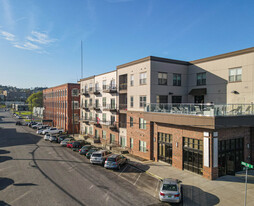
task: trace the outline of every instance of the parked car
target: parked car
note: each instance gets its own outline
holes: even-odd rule
[[[58,142],[59,143],[69,137],[68,135],[60,135],[57,137],[58,139],[57,143]]]
[[[104,167],[108,169],[116,169],[120,170],[121,166],[122,166],[127,163],[127,158],[122,155],[112,154],[114,155],[111,155],[107,158],[105,162]]]
[[[177,203],[181,202],[182,196],[181,181],[180,181],[177,179],[166,178],[161,181],[160,189],[159,193],[159,197],[160,201],[173,203]]]
[[[102,150],[101,151],[93,152],[90,158],[90,162],[93,164],[97,164],[104,165],[106,159],[111,153],[110,151]]]
[[[42,134],[43,131],[51,127],[47,126],[43,126],[39,128],[38,128],[36,133],[38,134]]]
[[[16,124],[17,125],[21,126],[22,125],[21,121],[17,121]]]
[[[36,122],[29,122],[28,125],[30,127],[32,127],[32,125],[36,125],[38,123]]]
[[[50,128],[45,130],[41,133],[44,134],[48,133],[53,134],[61,134],[65,131],[62,129],[54,128]]]
[[[80,149],[79,150],[79,154],[82,155],[86,155],[87,152],[95,146],[90,145],[86,145],[84,146]]]
[[[57,136],[53,135],[50,135],[49,141],[52,143],[53,142],[57,142]]]
[[[44,140],[47,141],[49,141],[50,135],[51,134],[45,134],[44,136]]]
[[[36,124],[31,126],[32,129],[38,129],[41,125],[42,127],[42,123],[38,123]]]
[[[67,148],[81,148],[82,146],[80,141],[72,141],[67,144]]]
[[[62,141],[60,143],[61,146],[67,146],[68,143],[74,139],[71,138],[67,138]]]
[[[87,159],[91,159],[90,158],[93,152],[100,151],[101,149],[102,148],[98,148],[94,147],[95,148],[90,149],[86,154]]]

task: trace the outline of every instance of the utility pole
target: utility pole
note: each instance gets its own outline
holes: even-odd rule
[[[81,39],[81,80],[83,77],[83,44]]]
[[[74,105],[73,94],[71,94],[72,96],[72,127],[73,139],[74,137]]]

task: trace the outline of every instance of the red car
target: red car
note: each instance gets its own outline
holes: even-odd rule
[[[73,142],[69,142],[67,145],[67,148],[81,148],[82,146],[80,142],[76,141],[71,141]]]

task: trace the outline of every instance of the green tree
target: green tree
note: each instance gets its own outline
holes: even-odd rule
[[[32,110],[32,107],[43,107],[43,94],[40,90],[40,92],[34,93],[29,96],[26,101],[29,105],[30,110]],[[32,106],[31,104],[32,102]]]

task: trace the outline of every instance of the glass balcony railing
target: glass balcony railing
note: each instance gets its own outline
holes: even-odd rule
[[[151,103],[153,104],[148,104],[145,108],[146,113],[147,112],[166,113],[175,114],[192,115],[207,116],[233,116],[250,115],[254,115],[254,104],[181,104],[165,103],[167,104]]]
[[[120,83],[119,88],[119,90],[127,90],[127,83]]]

